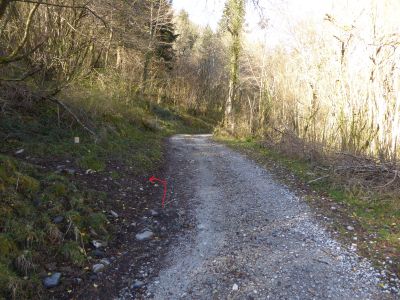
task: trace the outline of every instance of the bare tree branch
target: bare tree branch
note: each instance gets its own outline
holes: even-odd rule
[[[106,28],[110,28],[109,27],[106,21],[101,17],[93,10],[86,5],[80,6],[68,5],[51,3],[38,1],[24,0],[13,0],[11,1],[26,3],[37,4],[49,6],[65,8],[74,9],[83,9],[88,11],[94,16],[100,20]],[[1,18],[1,14],[0,16]]]

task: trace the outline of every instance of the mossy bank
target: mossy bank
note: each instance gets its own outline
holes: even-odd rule
[[[113,224],[109,221],[111,217],[106,207],[116,207],[115,199],[104,192],[84,184],[78,180],[76,174],[91,174],[105,172],[110,164],[122,165],[139,176],[159,167],[163,161],[163,138],[175,133],[209,132],[210,126],[202,120],[165,106],[160,106],[145,100],[137,100],[120,105],[116,109],[93,113],[93,109],[75,105],[73,101],[68,104],[75,111],[74,116],[54,102],[42,100],[22,105],[11,102],[9,107],[0,116],[0,217],[0,298],[29,299],[48,298],[47,291],[42,282],[44,277],[52,274],[48,270],[70,267],[86,269],[91,255],[91,244],[93,240],[100,240],[106,243],[114,239]],[[124,177],[124,170],[117,168],[110,173],[111,178]]]

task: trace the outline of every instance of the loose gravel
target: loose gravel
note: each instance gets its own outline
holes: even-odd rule
[[[171,178],[175,186],[174,206],[179,206],[179,189],[192,196],[191,213],[194,229],[181,236],[174,242],[168,255],[164,260],[165,266],[157,277],[147,285],[147,298],[152,299],[400,299],[399,295],[384,288],[385,283],[380,271],[375,269],[368,260],[357,255],[356,249],[344,246],[334,239],[315,218],[307,204],[286,187],[274,181],[269,172],[243,156],[222,145],[215,143],[206,135],[180,135],[172,138],[170,142],[175,154],[170,163],[172,167]]]

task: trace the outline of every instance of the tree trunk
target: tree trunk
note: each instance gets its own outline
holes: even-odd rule
[[[105,54],[104,65],[105,68],[107,68],[108,64],[109,57],[109,53],[111,48],[113,37],[113,29],[111,29],[110,33],[109,40]]]
[[[235,102],[237,94],[239,64],[240,46],[240,34],[233,34],[232,37],[231,62],[229,88],[228,99],[227,97],[225,112],[225,127],[233,133],[235,126],[234,118],[233,113],[233,106]]]
[[[146,91],[147,84],[149,71],[150,63],[151,65],[152,54],[151,52],[147,52],[145,56],[145,60],[143,69],[142,82],[142,93],[145,93]]]
[[[231,35],[230,64],[229,87],[228,97],[226,101],[224,120],[224,127],[233,133],[235,127],[234,112],[234,106],[236,101],[239,77],[239,59],[241,51],[241,34],[243,30],[245,11],[245,0],[228,0],[225,9],[227,21],[227,29]]]
[[[233,104],[232,104],[235,97],[235,85],[233,81],[230,81],[229,86],[229,91],[227,101],[226,100],[225,115],[224,126],[228,129],[230,129],[233,133],[234,128],[233,113],[232,114],[233,108]]]
[[[117,53],[116,68],[118,69],[122,67],[123,61],[123,48],[122,46],[118,46],[117,49]]]

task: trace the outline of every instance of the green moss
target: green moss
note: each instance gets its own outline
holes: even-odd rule
[[[55,183],[51,186],[50,191],[54,196],[59,197],[65,196],[67,192],[67,188],[65,184],[61,183]]]
[[[17,177],[17,183],[18,189],[22,190],[23,193],[29,194],[33,194],[38,192],[40,187],[40,185],[39,181],[27,175],[17,172],[15,174]]]
[[[87,101],[73,101],[69,105],[73,108],[78,103],[80,112],[87,109],[89,120],[97,134],[96,138],[80,127],[68,113],[58,115],[56,106],[52,103],[43,101],[34,106],[31,111],[21,111],[0,118],[0,135],[13,137],[0,144],[0,153],[13,153],[17,149],[25,149],[24,155],[13,157],[0,154],[0,298],[11,298],[13,293],[21,299],[38,299],[36,292],[42,286],[36,273],[42,270],[32,270],[32,260],[40,266],[56,259],[58,263],[84,264],[86,259],[80,244],[82,238],[84,242],[89,242],[92,228],[104,241],[110,238],[108,230],[112,228],[104,214],[99,212],[111,200],[104,191],[89,191],[85,186],[74,184],[76,177],[55,173],[57,167],[50,162],[45,170],[35,165],[36,160],[31,164],[20,158],[28,156],[38,158],[45,163],[50,158],[57,160],[60,165],[69,165],[73,162],[78,173],[90,169],[100,172],[105,170],[109,161],[116,162],[131,167],[136,174],[142,174],[156,168],[162,160],[163,139],[167,136],[176,133],[210,132],[210,127],[203,119],[194,117],[166,106],[161,106],[141,100],[128,102],[95,94],[91,91]],[[55,216],[64,216],[65,220],[60,224],[52,224]],[[81,143],[77,145],[72,141],[74,136],[80,136]],[[115,179],[122,177],[116,171],[108,175]],[[91,111],[90,106],[96,106],[100,113]],[[31,269],[28,280],[21,278]],[[99,98],[107,109],[98,106]],[[147,128],[149,124],[156,124],[156,128]]]
[[[77,228],[82,228],[84,224],[84,219],[80,214],[79,212],[71,210],[72,211],[68,211],[66,214],[67,219],[71,220],[75,226],[79,227]]]
[[[21,222],[14,219],[9,226],[8,231],[10,235],[20,248],[27,248],[29,249],[37,245],[42,245],[45,238],[45,234],[42,229],[37,229],[35,225],[31,222]]]
[[[105,227],[108,221],[106,217],[103,213],[93,213],[89,215],[88,219],[88,223],[89,227],[93,228],[97,233],[104,234],[107,232]]]
[[[15,173],[16,169],[15,165],[11,159],[3,155],[0,155],[0,178],[5,179],[11,174]]]
[[[52,174],[48,174],[43,180],[46,184],[50,184],[58,182],[61,183],[68,184],[68,179],[65,177],[57,174],[51,173]]]
[[[346,198],[346,195],[344,190],[343,189],[335,188],[330,188],[328,191],[329,196],[336,200],[338,202],[344,202]]]
[[[111,176],[114,180],[119,179],[121,178],[121,174],[115,171],[112,171],[110,175],[111,175]]]
[[[27,218],[31,216],[34,214],[34,210],[33,207],[30,202],[21,200],[15,200],[12,205],[14,214],[19,217],[23,218]]]
[[[69,202],[71,209],[76,210],[84,209],[85,207],[84,198],[81,196],[73,196],[75,197],[70,197],[70,201]]]
[[[96,171],[101,171],[105,169],[105,162],[94,154],[87,154],[78,160],[77,162],[80,167],[86,170],[89,169]]]
[[[10,271],[10,268],[5,264],[0,261],[0,298],[5,297],[2,299],[11,299],[18,295],[20,291],[19,290],[22,281],[18,277],[14,272]]]
[[[17,247],[12,239],[7,234],[1,233],[0,234],[0,256],[4,258],[14,257],[16,252],[17,252]]]
[[[62,255],[72,263],[79,266],[83,265],[86,259],[85,255],[84,254],[84,250],[80,247],[78,243],[74,241],[68,241],[61,247],[61,251]]]

